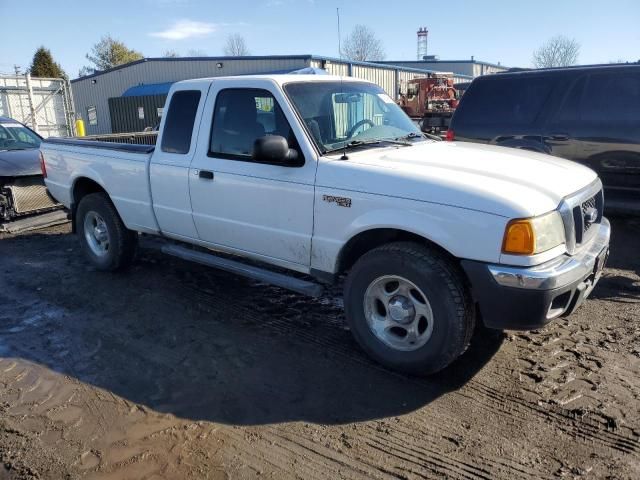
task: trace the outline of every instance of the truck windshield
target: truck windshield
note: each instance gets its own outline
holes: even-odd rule
[[[21,150],[38,148],[40,146],[41,138],[31,130],[16,122],[4,122],[0,124],[0,150]]]
[[[305,123],[314,141],[323,153],[339,150],[347,146],[357,146],[383,144],[388,142],[407,144],[419,140],[424,140],[424,136],[413,122],[391,98],[379,87],[373,84],[356,82],[324,81],[320,82],[298,82],[286,84],[284,89],[298,113]]]

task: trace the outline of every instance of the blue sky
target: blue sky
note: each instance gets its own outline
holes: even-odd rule
[[[466,59],[474,55],[476,59],[513,66],[530,66],[532,51],[550,37],[562,33],[581,43],[580,63],[594,63],[618,60],[636,61],[640,59],[640,0],[579,1],[569,0],[508,1],[504,0],[453,0],[448,4],[442,0],[394,1],[362,0],[127,0],[73,0],[53,2],[49,0],[0,0],[0,73],[12,73],[14,64],[27,67],[37,46],[45,45],[73,79],[81,66],[88,64],[84,56],[103,34],[109,33],[149,57],[160,56],[165,50],[175,50],[184,56],[191,50],[199,50],[211,55],[221,55],[226,35],[237,32],[245,37],[251,54],[257,55],[309,53],[337,57],[336,7],[340,7],[343,38],[358,22],[371,27],[382,41],[388,59],[414,59],[416,55],[416,29],[421,25],[429,28],[429,53],[439,55],[441,59]]]

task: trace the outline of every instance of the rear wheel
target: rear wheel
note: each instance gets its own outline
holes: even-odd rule
[[[467,349],[474,328],[475,318],[474,308],[463,277],[456,264],[439,251],[415,243],[397,242],[377,248],[363,255],[356,263],[349,274],[345,286],[345,308],[347,319],[355,339],[368,354],[383,365],[408,373],[425,375],[434,373],[446,367]]]
[[[113,271],[123,269],[129,266],[134,258],[137,247],[137,233],[129,230],[124,225],[111,201],[105,193],[95,193],[83,197],[79,204],[76,216],[77,226],[77,232],[83,252],[88,259],[97,269],[105,271]]]

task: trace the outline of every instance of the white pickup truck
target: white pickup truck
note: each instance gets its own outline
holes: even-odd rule
[[[427,139],[381,88],[365,81],[327,76],[267,75],[181,81],[172,86],[155,147],[48,138],[41,146],[43,171],[49,192],[69,209],[84,253],[97,268],[110,271],[124,268],[133,260],[139,233],[165,237],[164,252],[317,296],[324,285],[344,276],[344,306],[351,331],[364,350],[383,365],[410,373],[429,374],[445,368],[468,348],[476,320],[496,329],[534,329],[571,312],[582,303],[597,282],[609,251],[610,226],[603,214],[602,185],[594,171],[571,162],[528,151]]]

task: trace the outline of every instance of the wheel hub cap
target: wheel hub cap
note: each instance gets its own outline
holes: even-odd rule
[[[396,295],[389,300],[389,316],[394,321],[403,324],[408,324],[415,318],[415,308],[409,298],[401,295]]]
[[[402,351],[412,351],[422,347],[429,341],[433,330],[434,320],[432,309],[425,293],[415,284],[406,278],[396,275],[386,275],[373,280],[365,292],[364,301],[364,311],[368,327],[371,331],[381,342],[395,350]]]
[[[87,245],[93,254],[100,257],[105,255],[108,253],[110,244],[109,239],[109,234],[106,222],[104,220],[97,212],[91,211],[85,215],[84,224],[84,234]]]

